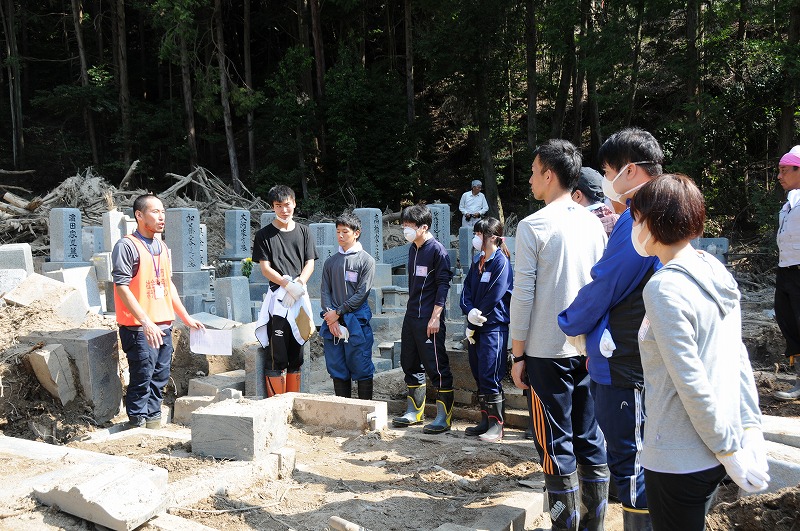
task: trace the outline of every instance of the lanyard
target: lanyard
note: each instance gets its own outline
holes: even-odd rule
[[[153,251],[148,243],[143,236],[139,233],[138,229],[134,231],[134,235],[142,241],[150,254],[153,261],[153,266],[155,270],[156,276],[156,284],[159,285],[161,284],[160,279],[160,269],[161,247],[159,243],[158,250],[158,263],[153,252]],[[152,239],[155,241],[155,238]]]

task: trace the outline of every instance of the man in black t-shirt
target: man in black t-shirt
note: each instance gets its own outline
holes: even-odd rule
[[[253,248],[253,262],[258,262],[262,273],[269,281],[272,293],[282,288],[286,291],[280,303],[287,308],[292,307],[306,292],[306,284],[312,274],[317,253],[307,227],[296,223],[292,218],[296,204],[293,189],[283,185],[276,185],[268,193],[268,202],[273,206],[276,216],[272,223],[262,228],[256,233]],[[265,365],[267,396],[300,391],[300,369],[303,362],[301,348],[293,333],[291,323],[284,317],[272,314],[268,325],[269,347],[260,349],[265,357]]]

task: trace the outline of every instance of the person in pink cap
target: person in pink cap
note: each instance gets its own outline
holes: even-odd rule
[[[800,398],[800,145],[796,145],[780,159],[779,166],[778,181],[787,193],[787,200],[779,213],[779,227],[777,233],[777,243],[779,251],[779,262],[776,274],[776,286],[774,302],[775,317],[786,342],[785,354],[789,359],[789,367],[793,365],[796,375],[795,384],[791,389],[775,391],[773,395],[776,400],[789,401]]]

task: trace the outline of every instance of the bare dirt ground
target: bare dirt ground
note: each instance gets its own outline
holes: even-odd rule
[[[464,422],[457,422],[453,433],[440,436],[421,436],[418,429],[407,437],[394,430],[368,434],[319,430],[293,425],[289,445],[297,450],[297,468],[292,478],[263,478],[235,495],[210,497],[191,507],[172,508],[173,513],[217,529],[292,529],[325,530],[332,514],[373,529],[434,529],[444,521],[467,525],[478,520],[485,508],[520,490],[519,480],[541,477],[535,451],[518,430],[508,430],[508,438],[500,444],[484,444],[463,437]],[[25,309],[6,307],[0,309],[0,427],[5,435],[77,447],[134,458],[167,468],[171,482],[180,481],[214,464],[190,454],[190,444],[163,437],[134,437],[96,444],[87,442],[85,437],[100,428],[90,419],[90,411],[77,400],[64,408],[43,390],[24,359],[31,346],[18,343],[18,338],[33,330],[71,328],[41,308]],[[782,339],[770,315],[772,290],[768,287],[743,294],[743,335],[757,373],[762,411],[769,415],[800,417],[800,401],[781,403],[771,398],[773,389],[790,387],[792,379],[786,371]],[[736,500],[736,487],[730,484],[721,488],[716,505],[707,519],[710,531],[733,529],[768,529],[776,531],[799,529],[800,487]],[[0,504],[0,529],[94,529],[94,525],[28,499],[24,505],[11,507]],[[81,325],[87,328],[115,328],[114,322],[94,315]],[[608,530],[622,529],[618,503],[610,505]],[[210,368],[199,361],[197,367],[184,367],[187,376]],[[176,382],[167,391],[174,400]]]

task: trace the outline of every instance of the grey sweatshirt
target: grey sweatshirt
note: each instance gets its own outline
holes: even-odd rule
[[[750,427],[760,427],[761,421],[757,392],[748,355],[741,339],[740,293],[732,276],[717,259],[705,252],[698,251],[671,261],[651,277],[643,292],[646,315],[639,332],[639,343],[644,373],[646,422],[641,462],[644,467],[652,471],[681,474],[705,470],[720,465],[715,456],[739,450],[743,429]]]
[[[329,308],[334,310],[341,309],[342,314],[352,312],[359,309],[366,300],[373,285],[375,270],[375,260],[362,247],[359,243],[355,243],[345,254],[339,246],[339,251],[325,261],[323,268],[320,297],[323,312]]]

